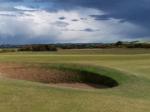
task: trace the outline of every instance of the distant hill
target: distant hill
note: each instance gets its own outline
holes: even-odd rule
[[[22,46],[20,45],[14,45],[6,44],[2,44],[4,45],[0,45],[0,48],[18,48]]]

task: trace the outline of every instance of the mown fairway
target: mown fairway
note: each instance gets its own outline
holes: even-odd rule
[[[84,66],[84,69],[88,69],[96,72],[100,72],[104,68],[108,76],[112,77],[120,83],[118,87],[106,89],[77,89],[61,87],[51,87],[45,84],[28,81],[21,81],[0,77],[0,112],[149,112],[150,110],[150,50],[148,49],[113,49],[111,50],[75,50],[71,51],[69,50],[63,51],[59,51],[56,53],[41,53],[43,52],[37,53],[26,52],[18,53],[4,53],[0,54],[0,60],[1,64],[5,63],[9,63],[30,64],[30,65],[35,64],[41,65],[48,68],[50,65],[61,64],[66,64],[71,66],[76,65]],[[120,72],[121,78],[119,75]],[[94,67],[94,69],[91,68]]]

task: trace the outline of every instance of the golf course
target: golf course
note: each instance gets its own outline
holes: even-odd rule
[[[116,48],[110,49],[83,49],[59,50],[56,52],[12,52],[0,53],[0,112],[149,112],[150,110],[150,50],[148,49],[136,48],[138,49]]]

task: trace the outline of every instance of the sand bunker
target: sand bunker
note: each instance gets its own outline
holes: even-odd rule
[[[111,88],[117,86],[118,84],[116,81],[108,77],[93,73],[90,73],[86,71],[78,71],[64,70],[52,69],[46,69],[38,67],[32,67],[20,65],[12,64],[0,64],[0,72],[2,75],[2,77],[12,78],[13,79],[26,80],[30,81],[39,82],[47,84],[50,84],[50,86],[68,87],[77,88],[85,88],[89,89],[94,88]]]

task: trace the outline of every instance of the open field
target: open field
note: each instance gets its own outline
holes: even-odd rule
[[[92,50],[88,50],[68,50],[55,52],[51,53],[45,52],[28,52],[0,53],[0,58],[0,112],[149,112],[150,110],[150,49],[112,49],[98,50],[96,49]],[[14,77],[10,77],[13,75],[19,77],[18,75],[22,74],[31,76],[33,72],[37,78],[47,74],[53,69],[50,68],[72,70],[66,72],[71,75],[73,72],[80,71],[84,74],[88,72],[89,73],[97,74],[111,78],[118,82],[118,86],[111,88],[89,89],[91,88],[74,88],[63,86],[56,85],[52,86],[47,83],[41,83],[38,78],[32,82],[30,77],[28,81],[22,80],[18,80]],[[64,72],[60,71],[54,73],[63,76]],[[24,69],[25,65],[28,69]],[[24,78],[23,78],[27,80],[28,77]],[[11,68],[15,66],[15,68]],[[40,74],[45,73],[42,75]]]

